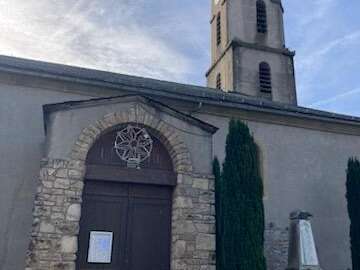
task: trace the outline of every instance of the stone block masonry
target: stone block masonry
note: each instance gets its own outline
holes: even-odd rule
[[[267,261],[267,269],[272,270],[283,270],[287,268],[288,258],[289,237],[289,233],[288,228],[282,228],[278,227],[271,223],[266,226],[265,231],[265,254]]]
[[[83,186],[82,176],[84,175],[84,169],[71,162],[63,160],[43,160],[42,165],[36,198],[35,198],[33,214],[33,226],[30,245],[27,256],[26,269],[75,269],[75,255],[77,251],[77,235],[79,231],[79,225],[81,206],[81,197]]]

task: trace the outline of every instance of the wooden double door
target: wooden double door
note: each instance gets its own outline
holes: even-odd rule
[[[171,221],[171,207],[172,187],[135,184],[126,184],[104,181],[87,180],[84,189],[79,239],[78,243],[77,270],[94,269],[131,270],[170,270]],[[91,250],[97,242],[89,236],[101,233],[111,237],[111,242],[105,241],[104,247],[100,242],[100,250]],[[110,252],[111,257],[106,262],[93,260],[88,256],[94,252]],[[105,254],[99,256],[110,256]]]

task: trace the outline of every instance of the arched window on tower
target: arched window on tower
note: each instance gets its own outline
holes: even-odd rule
[[[219,72],[216,77],[216,87],[217,89],[221,89],[222,88],[221,75]]]
[[[257,31],[260,33],[266,33],[267,31],[267,16],[266,5],[264,1],[262,0],[257,0],[256,4],[257,12]]]
[[[272,90],[271,71],[270,65],[269,64],[265,62],[261,62],[259,65],[259,82],[260,92],[263,93],[267,93],[271,94]]]
[[[216,18],[216,41],[218,47],[221,43],[221,17],[220,12],[219,12]]]

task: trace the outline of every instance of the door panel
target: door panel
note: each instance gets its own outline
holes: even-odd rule
[[[131,229],[128,234],[129,256],[129,265],[131,270],[170,270],[170,240],[171,208],[169,201],[163,200],[131,198],[129,205],[129,226]]]
[[[128,210],[128,197],[124,195],[123,191],[127,190],[128,186],[117,187],[117,191],[121,191],[119,196],[109,195],[104,195],[108,187],[103,188],[102,184],[88,183],[85,186],[85,192],[83,198],[83,204],[82,217],[80,222],[79,247],[77,265],[77,269],[82,270],[89,269],[123,269],[125,250],[125,245]],[[91,231],[100,231],[113,232],[113,237],[112,256],[111,263],[107,264],[89,263],[87,261],[88,257],[89,237]],[[90,194],[94,187],[98,187],[99,195]]]
[[[77,265],[77,270],[91,270],[95,269],[112,270],[170,270],[171,219],[171,197],[172,189],[169,187],[165,187],[146,185],[122,184],[109,182],[93,181],[86,181],[84,190],[82,211],[82,215],[80,223],[79,246]],[[102,231],[113,232],[112,261],[108,264],[87,263],[89,240],[90,231]]]

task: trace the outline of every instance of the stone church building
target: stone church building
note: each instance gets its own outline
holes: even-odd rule
[[[215,270],[215,236],[214,181],[211,165],[214,155],[223,160],[228,123],[231,118],[240,119],[248,125],[260,149],[260,164],[265,190],[264,200],[266,220],[266,255],[269,270],[286,269],[287,261],[289,214],[296,209],[307,210],[314,215],[313,228],[321,265],[326,270],[345,270],[351,267],[348,220],[345,196],[346,165],[349,157],[360,156],[360,118],[304,108],[297,105],[294,72],[294,53],[285,47],[282,4],[280,0],[214,0],[212,4],[211,26],[212,32],[212,62],[207,74],[208,87],[200,87],[36,61],[0,56],[0,190],[0,270],[65,270],[102,269],[151,270]]]

